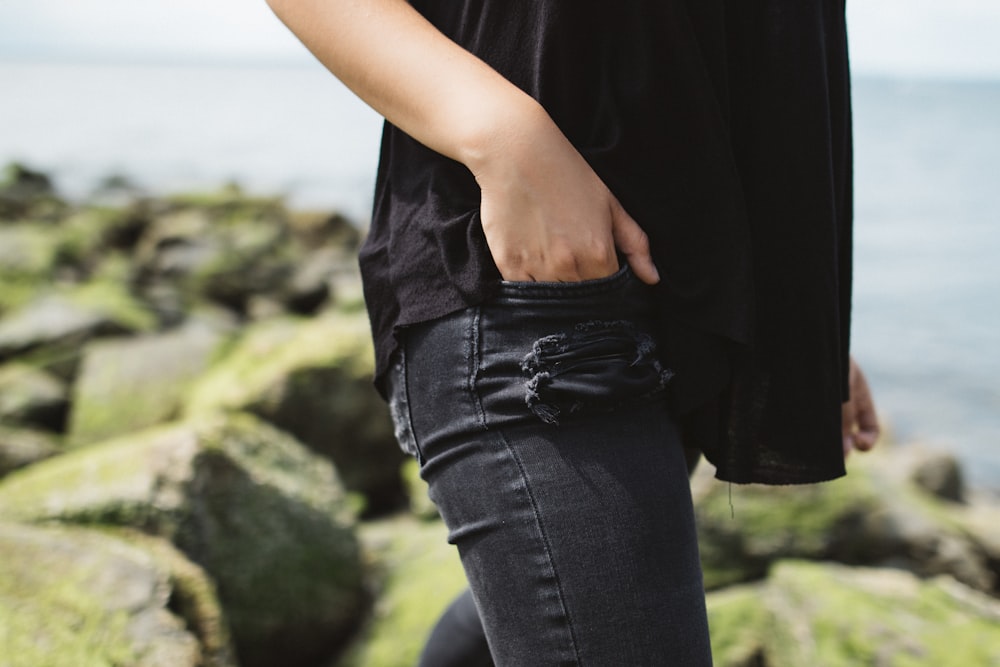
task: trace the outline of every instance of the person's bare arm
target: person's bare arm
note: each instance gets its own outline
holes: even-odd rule
[[[866,378],[857,362],[851,356],[850,360],[849,381],[850,400],[842,405],[842,417],[843,446],[845,458],[854,449],[867,452],[875,445],[880,433],[880,428],[872,394]]]
[[[651,284],[660,279],[649,255],[647,237],[537,102],[483,62],[447,38],[403,0],[267,0],[274,12],[328,69],[373,108],[405,132],[432,149],[467,165],[482,190],[481,213],[485,237],[501,275],[508,280],[574,281],[606,276],[617,268],[616,248],[626,256],[637,277]]]

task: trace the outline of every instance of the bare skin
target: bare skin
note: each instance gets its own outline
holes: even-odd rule
[[[273,11],[331,72],[384,117],[425,145],[468,166],[482,189],[481,212],[484,234],[502,278],[523,281],[576,281],[604,277],[619,269],[616,250],[626,257],[636,276],[652,285],[660,280],[644,233],[537,102],[469,52],[448,39],[403,0],[267,0]]]
[[[851,356],[849,376],[850,400],[843,405],[842,412],[842,425],[844,457],[848,456],[852,450],[867,451],[874,447],[880,434],[880,428],[872,395],[866,378],[857,362]]]

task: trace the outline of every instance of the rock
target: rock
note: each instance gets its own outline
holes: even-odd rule
[[[54,437],[50,434],[28,429],[0,426],[0,478],[13,471],[54,456],[60,453],[61,449]]]
[[[59,350],[65,354],[78,356],[79,347],[89,339],[100,336],[127,334],[151,329],[154,323],[152,316],[147,310],[126,292],[123,286],[109,283],[94,283],[69,289],[55,289],[18,310],[7,314],[0,322],[0,360],[46,348]]]
[[[387,408],[372,386],[373,357],[367,320],[363,314],[330,313],[307,321],[281,319],[259,323],[247,329],[242,339],[192,390],[186,414],[203,414],[223,410],[249,411],[288,432],[335,463],[348,489],[366,494],[370,511],[377,513],[399,506],[406,500],[398,470],[404,456],[396,443]]]
[[[345,250],[332,246],[328,246],[316,250],[308,254],[296,268],[288,282],[283,298],[290,312],[306,315],[311,314],[318,310],[330,296],[332,280],[344,258]]]
[[[908,572],[890,569],[852,568],[840,565],[797,562],[778,563],[764,584],[740,586],[708,595],[708,605],[715,664],[721,667],[800,667],[806,665],[906,665],[914,667],[959,667],[1000,664],[1000,603],[945,576],[924,582]]]
[[[39,218],[58,216],[66,205],[55,194],[52,182],[48,175],[31,169],[21,164],[11,163],[6,166],[0,176],[0,221],[21,219],[27,217]]]
[[[360,533],[372,576],[370,586],[374,589],[376,601],[370,615],[343,656],[329,667],[393,667],[416,664],[428,634],[442,612],[467,584],[457,551],[447,540],[447,528],[439,521],[420,521],[409,515],[403,514],[363,524]]]
[[[349,251],[356,251],[360,245],[362,238],[359,228],[343,215],[326,211],[289,211],[287,214],[289,227],[295,240],[304,248],[310,249],[325,246],[339,247]]]
[[[251,296],[279,291],[292,270],[294,260],[284,223],[283,210],[277,202],[264,203],[235,199],[230,202],[184,206],[157,218],[140,239],[136,252],[136,283],[143,291],[169,284],[179,291],[189,305],[200,298],[206,298],[243,313]]]
[[[54,275],[58,252],[58,229],[51,224],[36,223],[13,223],[0,226],[0,278],[5,283],[16,281],[32,281],[39,282],[51,279]]]
[[[64,432],[69,404],[68,392],[64,383],[53,375],[27,365],[12,363],[0,367],[0,423],[10,425],[37,428],[59,433]]]
[[[251,667],[311,665],[330,653],[346,638],[358,620],[362,604],[361,569],[351,513],[333,468],[290,437],[247,415],[218,415],[198,421],[168,426],[79,449],[13,474],[0,482],[0,517],[23,521],[53,521],[133,527],[169,540],[213,578],[231,628],[241,666]]]
[[[198,591],[211,591],[211,585],[197,567],[185,562],[166,545],[156,547],[163,556],[158,557],[119,538],[89,530],[0,524],[0,626],[3,639],[3,665],[11,667],[78,667],[82,665],[142,665],[150,667],[235,667],[224,625],[207,623],[193,611],[207,611],[213,603]],[[190,606],[180,618],[175,614],[179,600],[200,600],[201,606]]]
[[[209,365],[226,338],[216,328],[194,323],[174,330],[144,337],[107,339],[91,342],[84,348],[82,364],[74,387],[73,408],[68,441],[71,446],[84,445],[175,419],[179,416],[184,396],[196,379]]]
[[[64,270],[72,270],[77,281],[91,276],[108,254],[114,251],[130,251],[140,234],[150,222],[140,205],[113,207],[88,205],[71,213],[59,225],[57,243],[57,262]]]
[[[997,573],[986,551],[964,529],[952,503],[946,503],[920,490],[906,479],[903,465],[887,451],[851,458],[848,477],[817,485],[777,487],[728,485],[704,480],[709,471],[699,471],[693,487],[706,586],[710,589],[764,577],[772,563],[783,558],[833,560],[852,564],[898,566],[924,576],[948,574],[981,591],[992,591],[997,584]]]
[[[964,502],[965,488],[962,473],[957,459],[950,453],[938,452],[928,455],[916,463],[911,474],[912,481],[918,486],[929,493],[939,498],[959,503]]]
[[[0,191],[4,196],[26,198],[50,195],[54,194],[53,184],[49,176],[42,172],[33,170],[19,163],[10,163],[4,168],[0,184]]]
[[[437,507],[429,497],[427,484],[420,476],[420,467],[415,458],[407,458],[401,468],[401,474],[405,485],[411,513],[418,518],[425,520],[437,520],[441,518]]]

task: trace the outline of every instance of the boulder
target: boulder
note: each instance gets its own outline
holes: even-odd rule
[[[52,434],[28,429],[0,426],[0,478],[13,471],[59,454],[62,450]]]
[[[136,284],[144,291],[172,286],[189,305],[201,298],[206,298],[239,312],[245,312],[248,300],[254,295],[278,292],[292,271],[295,261],[284,221],[284,210],[277,201],[259,202],[236,198],[231,201],[178,203],[176,208],[155,219],[145,231],[136,248]]]
[[[191,324],[166,332],[142,337],[105,339],[91,342],[84,349],[81,367],[74,385],[72,417],[70,423],[68,443],[72,446],[88,444],[176,419],[179,415],[184,397],[195,380],[209,365],[226,339],[220,329],[195,320]]]
[[[58,216],[67,205],[56,196],[52,182],[48,175],[31,169],[19,163],[9,163],[0,174],[0,223],[9,220],[15,220],[31,217],[37,218]]]
[[[123,285],[112,283],[92,283],[84,286],[65,289],[54,288],[21,308],[6,314],[0,321],[0,360],[27,353],[49,353],[58,356],[78,356],[80,345],[97,336],[118,335],[150,330],[155,323],[150,312],[125,291]]]
[[[986,550],[963,527],[954,503],[944,502],[912,484],[892,447],[881,452],[851,458],[848,477],[816,485],[773,487],[758,485],[736,486],[705,479],[710,470],[699,471],[693,484],[701,552],[706,585],[709,589],[765,576],[771,564],[781,559],[834,560],[850,564],[899,566],[923,576],[949,574],[980,591],[993,591],[997,583],[997,571]]]
[[[787,561],[776,564],[765,583],[739,586],[709,594],[707,599],[715,664],[721,667],[775,667],[881,665],[906,665],[914,667],[959,667],[1000,664],[1000,603],[944,575],[926,582],[907,572],[893,569],[853,568],[841,565]]]
[[[90,277],[109,253],[116,251],[130,251],[140,234],[149,225],[149,218],[140,204],[131,204],[117,207],[88,205],[75,210],[60,222],[56,239],[56,260],[62,272],[79,280]]]
[[[43,223],[20,222],[0,225],[0,278],[5,283],[12,281],[43,281],[52,279],[58,253],[58,228],[51,224]]]
[[[946,452],[934,452],[922,457],[913,464],[910,479],[919,487],[925,491],[941,499],[959,503],[964,502],[965,496],[965,489],[964,478],[959,463],[953,454]]]
[[[331,465],[291,438],[248,415],[234,414],[167,426],[74,451],[12,474],[0,482],[0,518],[33,522],[50,521],[132,527],[169,540],[213,578],[231,628],[240,664],[247,667],[311,665],[334,650],[349,634],[358,620],[363,601],[360,563],[351,510]]]
[[[68,390],[61,380],[42,370],[23,364],[12,363],[0,367],[0,423],[59,432],[64,432],[69,405]]]
[[[395,440],[387,407],[372,387],[373,357],[367,320],[363,314],[331,312],[310,320],[279,319],[258,323],[247,329],[239,342],[192,390],[186,413],[195,415],[220,411],[248,411],[289,432],[312,449],[332,459],[349,490],[365,493],[372,513],[399,506],[405,501],[398,469],[404,457]]]
[[[375,602],[370,614],[345,653],[329,667],[396,667],[404,665],[415,665],[428,635],[442,612],[467,584],[457,550],[447,542],[447,529],[441,521],[420,521],[406,513],[362,524],[360,534],[371,574],[369,583],[375,595]]]
[[[121,538],[90,530],[62,527],[36,527],[0,523],[0,634],[5,667],[78,667],[82,665],[142,665],[150,667],[235,667],[224,623],[213,600],[212,586],[202,571],[164,544],[158,544],[152,552]]]

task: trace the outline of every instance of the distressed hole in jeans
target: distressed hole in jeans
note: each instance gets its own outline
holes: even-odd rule
[[[662,366],[655,354],[656,346],[651,336],[637,330],[631,322],[594,320],[577,324],[571,332],[554,334],[538,339],[520,365],[528,379],[525,384],[527,407],[544,422],[557,425],[562,416],[585,410],[607,411],[634,400],[646,397],[663,390],[673,373]]]

